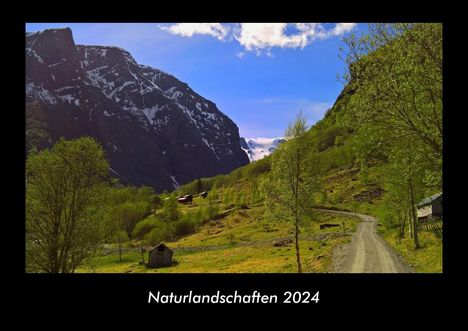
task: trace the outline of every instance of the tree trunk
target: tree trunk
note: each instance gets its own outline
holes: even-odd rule
[[[413,228],[412,221],[411,212],[410,215],[408,219],[408,227],[410,238],[413,239]]]
[[[299,208],[299,187],[300,183],[301,169],[300,155],[298,152],[296,155],[296,173],[294,193],[295,207],[294,214],[295,212],[295,244],[297,264],[298,269],[298,273],[302,273],[302,269],[300,257],[299,242],[299,214],[298,216]]]
[[[50,268],[50,272],[53,273],[59,273],[60,271],[59,256],[59,219],[58,221],[56,216],[55,221],[53,225],[53,231],[51,240],[52,244],[51,244],[49,249],[48,256]]]
[[[302,269],[300,257],[299,242],[299,228],[296,222],[295,229],[295,244],[297,263],[298,273],[302,273]]]
[[[419,249],[420,245],[418,235],[418,223],[417,216],[414,203],[414,196],[413,185],[411,176],[410,175],[409,182],[410,203],[410,205],[411,211],[413,239],[414,241],[415,249]]]
[[[122,245],[120,241],[119,242],[119,262],[122,262],[122,257],[121,259],[122,253]]]

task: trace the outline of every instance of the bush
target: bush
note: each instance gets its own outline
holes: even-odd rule
[[[213,198],[209,198],[208,203],[205,210],[204,216],[204,220],[208,220],[212,219],[218,215],[219,213],[219,206],[211,199]]]
[[[150,204],[146,202],[127,202],[113,207],[109,210],[108,217],[118,224],[118,228],[124,230],[130,235],[133,229],[138,222],[148,216],[151,212],[150,208]]]
[[[160,214],[161,219],[168,222],[180,220],[178,219],[181,217],[180,208],[178,203],[174,197],[169,197],[169,199],[165,200]]]
[[[179,237],[193,233],[195,230],[195,225],[193,221],[189,218],[183,218],[174,224],[174,229],[175,235]]]
[[[154,226],[144,237],[145,242],[150,245],[155,245],[165,240],[170,240],[174,238],[174,232],[173,228],[166,223],[160,220],[156,220],[158,221],[154,222]]]
[[[257,177],[261,174],[268,172],[271,170],[271,157],[267,157],[247,165],[245,171],[244,171],[247,178],[252,179]]]
[[[149,232],[154,228],[158,226],[158,223],[162,222],[161,220],[157,219],[153,216],[151,216],[137,223],[134,228],[132,232],[132,237],[135,238],[141,238]]]
[[[338,138],[344,135],[345,135],[345,130],[341,127],[331,126],[315,132],[315,136],[313,139],[315,142],[317,151],[320,152],[324,151],[331,147],[335,146],[337,141],[339,145],[343,142],[343,138]]]

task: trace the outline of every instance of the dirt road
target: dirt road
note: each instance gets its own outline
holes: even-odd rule
[[[376,220],[372,216],[361,214],[355,214],[363,221],[359,223],[350,243],[336,248],[333,254],[333,273],[409,273],[413,271],[403,262],[401,258],[376,232]],[[330,211],[322,210],[324,211],[337,214],[344,214],[350,216],[356,215],[350,212]]]

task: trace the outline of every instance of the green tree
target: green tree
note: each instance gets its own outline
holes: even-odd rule
[[[173,197],[169,197],[168,199],[164,201],[160,217],[165,221],[178,221],[181,215],[179,204],[175,198]]]
[[[216,200],[219,198],[218,189],[218,181],[216,181],[211,190],[210,190],[208,195],[211,199]]]
[[[158,222],[155,222],[153,227],[150,232],[147,233],[144,237],[145,242],[149,245],[154,245],[158,244],[162,241],[172,239],[174,236],[174,230],[171,225],[165,222],[161,221],[156,221]]]
[[[213,197],[209,194],[207,198],[206,215],[207,218],[211,220],[212,219],[216,217],[219,213],[219,208],[214,197]]]
[[[392,152],[390,160],[390,166],[392,169],[387,176],[387,183],[390,184],[395,198],[395,194],[399,195],[399,202],[401,207],[405,206],[410,209],[407,211],[410,221],[410,229],[414,243],[416,249],[420,248],[417,213],[416,212],[416,205],[418,201],[424,195],[424,171],[427,160],[425,156],[427,151],[422,147],[420,142],[412,140],[405,140],[396,145]]]
[[[50,136],[48,132],[48,128],[44,113],[42,106],[38,102],[26,103],[26,121],[25,125],[26,155],[27,155],[31,152],[36,152],[45,148],[51,146],[52,142]]]
[[[201,179],[199,179],[201,178],[197,179],[196,184],[196,192],[194,193],[199,193],[203,191],[203,185]]]
[[[310,148],[306,134],[306,119],[301,111],[294,122],[290,123],[285,135],[288,140],[279,146],[278,150],[273,153],[272,166],[272,170],[270,176],[270,180],[266,185],[266,191],[269,195],[266,199],[266,209],[270,216],[282,221],[288,222],[293,226],[296,255],[297,267],[298,272],[302,273],[302,267],[300,254],[299,239],[300,228],[303,224],[306,217],[309,214],[314,203],[313,198],[315,193],[318,192],[320,185],[320,161],[314,157],[315,153],[309,153]]]
[[[122,250],[123,244],[129,240],[128,233],[125,231],[121,230],[116,232],[114,238],[118,245],[119,253],[119,260],[121,263],[122,259]]]
[[[129,236],[132,232],[136,224],[141,220],[148,216],[151,212],[151,207],[149,203],[144,201],[136,202],[127,201],[121,204],[109,207],[108,215],[109,219],[113,221],[116,227],[116,231],[122,230],[126,231]]]
[[[349,65],[349,72],[345,77],[356,89],[351,98],[348,115],[352,118],[355,123],[369,124],[391,132],[394,139],[411,135],[422,143],[427,145],[439,156],[442,152],[442,139],[443,135],[442,118],[442,23],[400,23],[394,24],[384,23],[382,24],[369,24],[368,32],[359,38],[353,35],[345,39],[349,50],[346,56],[346,60]]]
[[[259,199],[259,194],[258,183],[256,178],[252,178],[254,179],[251,179],[250,193],[250,202],[251,204],[255,204]]]
[[[346,78],[352,91],[345,118],[347,123],[357,126],[357,143],[360,159],[365,162],[373,155],[384,156],[379,158],[389,163],[386,175],[382,176],[387,190],[385,200],[388,214],[396,218],[400,233],[399,238],[404,235],[404,225],[407,219],[415,248],[419,248],[418,224],[415,205],[425,193],[432,193],[441,189],[443,128],[442,123],[442,25],[437,23],[386,23],[382,24],[369,24],[368,32],[360,37],[352,36],[345,39],[349,50],[345,59],[349,65],[349,71]]]
[[[223,203],[226,205],[228,205],[232,203],[232,195],[233,193],[232,188],[228,187],[230,188],[225,189],[223,199]]]
[[[106,237],[108,229],[102,223],[104,216],[101,211],[104,204],[103,196],[108,182],[109,166],[105,158],[103,149],[91,138],[86,137],[75,140],[69,141],[62,139],[49,150],[44,150],[37,154],[33,154],[28,157],[26,164],[26,218],[27,270],[54,273],[66,273],[73,272],[82,262],[93,253]]]

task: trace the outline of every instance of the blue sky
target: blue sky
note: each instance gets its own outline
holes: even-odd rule
[[[298,110],[303,110],[310,125],[322,118],[325,111],[332,106],[344,85],[336,78],[343,73],[346,65],[338,58],[339,48],[345,46],[341,38],[351,33],[357,33],[365,29],[365,25],[347,23],[331,24],[234,24],[200,23],[191,24],[125,23],[27,23],[26,28],[27,33],[50,28],[71,27],[76,44],[118,46],[128,50],[138,63],[158,68],[189,84],[192,89],[213,102],[239,126],[241,137],[278,137],[283,135],[289,121],[293,120]]]

